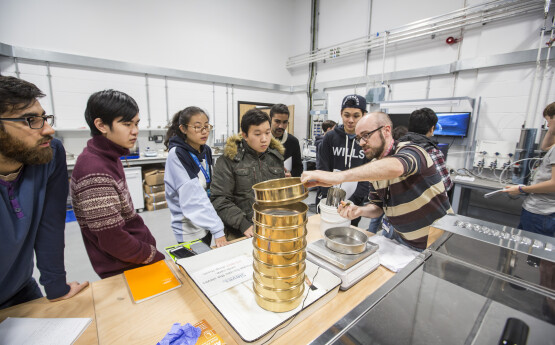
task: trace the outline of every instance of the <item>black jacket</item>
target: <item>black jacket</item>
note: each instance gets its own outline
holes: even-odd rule
[[[326,133],[320,146],[319,147],[317,161],[317,167],[319,170],[332,171],[337,170],[342,171],[360,166],[368,162],[361,147],[355,141],[354,135],[349,136],[345,133],[343,125],[338,125],[333,130]],[[354,192],[348,199],[357,205],[361,205],[368,200],[369,188],[369,181],[362,182],[347,182],[342,184],[341,188],[346,189],[355,188]],[[318,195],[320,199],[327,197],[327,188],[320,187]],[[356,183],[356,189],[354,186]]]
[[[279,142],[280,141],[285,149],[284,157],[284,161],[291,157],[292,159],[292,163],[291,176],[296,177],[300,177],[303,171],[303,166],[301,154],[300,145],[298,139],[294,136],[288,133],[285,142],[281,142],[282,139],[276,138]]]
[[[424,135],[412,132],[408,132],[407,134],[402,137],[398,140],[400,142],[409,141],[427,150],[432,147],[437,148],[435,149],[439,150],[439,147],[438,147],[436,142]]]

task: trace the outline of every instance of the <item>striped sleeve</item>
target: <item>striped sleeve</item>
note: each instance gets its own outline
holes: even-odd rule
[[[403,166],[404,172],[400,177],[405,177],[420,173],[422,164],[426,160],[422,158],[422,153],[417,150],[410,147],[402,147],[398,152],[391,156],[399,160]]]

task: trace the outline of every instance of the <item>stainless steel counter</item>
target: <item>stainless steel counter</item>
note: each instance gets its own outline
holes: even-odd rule
[[[436,243],[358,306],[339,322],[315,340],[314,344],[498,344],[509,317],[519,319],[529,327],[528,344],[555,344],[555,257],[553,253],[554,239],[460,216],[445,216],[443,223],[436,224],[438,228],[448,231]],[[484,228],[498,230],[500,233],[484,233]],[[460,227],[469,223],[481,227]],[[504,233],[510,234],[507,239]]]

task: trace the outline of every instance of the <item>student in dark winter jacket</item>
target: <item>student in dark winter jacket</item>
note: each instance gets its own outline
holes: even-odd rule
[[[270,117],[259,109],[251,109],[245,113],[241,120],[241,134],[229,137],[224,150],[224,155],[218,158],[214,167],[214,177],[211,187],[211,200],[215,209],[225,226],[226,239],[230,240],[244,236],[253,237],[253,205],[255,201],[252,186],[257,183],[273,179],[285,177],[283,165],[283,155],[284,149],[280,142],[271,135]]]
[[[32,275],[35,256],[37,268],[40,272],[40,282],[44,287],[48,300],[53,301],[71,298],[86,287],[88,283],[67,282],[64,264],[64,245],[65,211],[68,189],[68,181],[65,152],[61,142],[53,137],[54,116],[47,114],[37,99],[45,95],[33,84],[14,77],[0,76],[0,239],[0,309],[5,308],[39,298],[43,296],[41,291]]]
[[[85,112],[85,118],[90,128],[92,136],[84,150],[78,157],[71,179],[71,196],[76,218],[79,223],[87,252],[94,270],[102,279],[119,274],[127,270],[165,259],[164,255],[156,249],[156,241],[141,218],[135,211],[127,185],[120,157],[129,154],[129,149],[134,146],[138,135],[139,109],[134,99],[122,92],[113,90],[104,90],[90,95]]]
[[[300,177],[303,171],[303,166],[299,141],[296,137],[286,131],[289,121],[290,112],[285,104],[276,104],[270,109],[271,129],[273,137],[280,141],[280,143],[285,147],[284,159],[284,163],[286,171],[286,176]]]
[[[180,243],[201,239],[210,246],[213,237],[217,248],[228,244],[225,238],[224,226],[210,202],[210,185],[213,177],[212,166],[212,152],[206,142],[213,126],[209,122],[207,114],[200,108],[192,106],[184,109],[175,114],[170,127],[167,131],[165,144],[169,151],[165,167],[164,179],[166,200],[171,213],[171,224],[176,240]]]
[[[367,113],[366,106],[366,100],[362,96],[353,94],[343,98],[341,109],[341,115],[343,124],[335,127],[335,129],[326,134],[320,147],[317,163],[317,169],[331,172],[336,171],[343,171],[360,166],[368,162],[360,145],[355,140],[355,129],[358,122],[363,115]],[[346,182],[336,186],[346,191],[346,198],[355,205],[361,206],[368,200],[369,188],[369,181],[362,181],[360,182]],[[319,187],[316,202],[318,204],[320,200],[327,197],[327,192],[329,188]],[[352,220],[352,225],[358,225],[360,218]]]

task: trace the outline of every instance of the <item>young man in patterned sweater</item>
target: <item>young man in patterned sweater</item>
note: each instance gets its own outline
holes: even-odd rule
[[[387,216],[392,227],[393,238],[412,249],[421,250],[425,249],[430,225],[446,214],[452,212],[442,179],[428,153],[421,147],[407,142],[396,144],[391,133],[392,122],[386,113],[372,113],[363,117],[356,126],[357,139],[370,163],[349,170],[338,172],[310,171],[303,173],[301,181],[307,183],[307,187],[318,185],[327,186],[334,185],[347,181],[370,181],[370,204],[363,206],[346,205],[340,206],[338,210],[343,217],[351,219],[361,216],[376,218],[383,214]]]
[[[134,146],[138,135],[139,109],[134,99],[122,92],[110,90],[93,93],[88,100],[85,116],[93,137],[87,143],[86,147],[78,157],[71,179],[71,195],[76,218],[81,228],[83,238],[89,258],[94,269],[102,279],[119,274],[126,270],[153,263],[164,259],[164,255],[156,249],[156,241],[141,218],[135,211],[127,185],[120,157],[129,154],[129,149]]]

